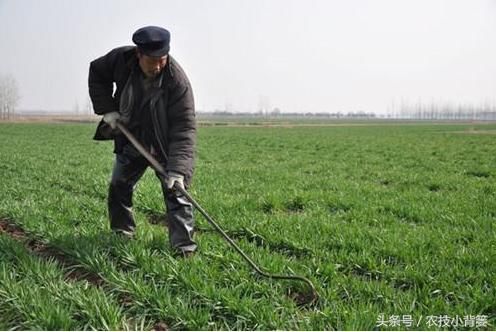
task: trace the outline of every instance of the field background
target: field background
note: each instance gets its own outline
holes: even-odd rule
[[[330,123],[319,127],[315,123],[254,126],[226,126],[212,121],[199,129],[196,175],[190,192],[256,262],[273,273],[300,273],[313,281],[322,297],[313,307],[297,307],[289,294],[306,291],[304,284],[264,279],[254,274],[240,257],[216,234],[202,217],[197,213],[199,254],[187,260],[173,258],[164,227],[162,194],[156,176],[149,170],[139,184],[134,200],[138,229],[137,240],[125,241],[109,233],[106,206],[107,188],[113,161],[112,143],[91,141],[95,124],[0,123],[0,329],[78,330],[89,329],[230,329],[289,330],[376,329],[378,317],[411,315],[417,325],[411,329],[441,329],[428,323],[426,316],[487,316],[487,326],[474,326],[469,329],[494,329],[496,317],[496,228],[496,124],[402,123]],[[408,326],[383,327],[398,330]]]

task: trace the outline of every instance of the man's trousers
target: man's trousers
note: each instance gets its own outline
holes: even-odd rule
[[[130,145],[125,147],[121,153],[116,154],[115,162],[109,188],[108,205],[111,229],[115,231],[120,231],[133,232],[136,226],[132,212],[132,200],[133,192],[139,179],[141,178],[149,164],[146,159],[137,153]],[[180,193],[168,190],[165,183],[161,180],[161,185],[167,210],[167,221],[170,243],[173,248],[181,252],[187,252],[196,250],[197,246],[193,239],[194,226],[193,207]],[[156,173],[157,177],[161,179],[160,175]]]

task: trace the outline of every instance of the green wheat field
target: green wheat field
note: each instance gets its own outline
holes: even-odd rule
[[[126,240],[110,233],[106,205],[108,183],[113,163],[112,143],[92,141],[95,124],[52,124],[0,123],[0,330],[155,330],[494,330],[496,325],[496,124],[400,123],[329,123],[324,126],[289,124],[282,126],[203,126],[199,127],[196,171],[190,193],[256,263],[272,273],[302,275],[312,280],[320,296],[314,304],[299,307],[293,297],[309,291],[304,283],[268,279],[257,275],[200,214],[196,213],[198,254],[188,259],[175,258],[168,244],[161,187],[152,170],[147,170],[134,195],[134,210],[138,227],[136,239]]]

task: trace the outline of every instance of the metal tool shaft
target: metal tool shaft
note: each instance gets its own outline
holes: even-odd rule
[[[314,286],[310,280],[302,276],[292,275],[283,275],[273,274],[266,272],[257,265],[234,241],[222,228],[196,201],[185,189],[178,185],[174,185],[174,189],[180,192],[206,219],[223,237],[245,260],[256,272],[265,277],[275,279],[297,280],[306,283],[311,288],[312,294],[312,298],[311,302],[315,301],[318,296],[318,294]],[[150,164],[163,178],[165,180],[167,176],[164,168],[141,144],[123,124],[117,122],[117,127]]]

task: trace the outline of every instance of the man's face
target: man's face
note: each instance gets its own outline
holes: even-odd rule
[[[139,64],[142,70],[146,77],[154,77],[161,73],[167,63],[168,56],[166,55],[159,57],[154,57],[146,55],[138,51]]]

